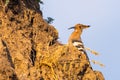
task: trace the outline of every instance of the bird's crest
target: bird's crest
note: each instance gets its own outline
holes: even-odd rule
[[[80,30],[81,29],[82,30],[90,27],[90,25],[77,24],[73,27],[67,28],[70,29],[75,29]]]

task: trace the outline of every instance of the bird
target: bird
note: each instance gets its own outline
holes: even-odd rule
[[[80,51],[82,52],[80,53],[86,53],[83,42],[82,43],[81,35],[83,31],[83,29],[89,28],[90,26],[91,25],[78,24],[77,24],[73,27],[67,28],[69,29],[74,29],[74,30],[70,36],[68,40],[68,45],[70,46],[74,46]]]

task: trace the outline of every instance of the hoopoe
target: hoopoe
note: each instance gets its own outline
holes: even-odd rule
[[[77,24],[73,27],[67,28],[70,29],[74,29],[74,30],[69,38],[68,43],[69,46],[76,46],[74,47],[78,48],[79,52],[80,50],[81,52],[86,54],[86,53],[83,42],[82,43],[81,36],[83,29],[87,29],[85,28],[91,27],[89,25]]]

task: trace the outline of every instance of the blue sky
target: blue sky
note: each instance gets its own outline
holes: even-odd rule
[[[82,39],[84,43],[85,46],[97,51],[98,52],[101,54],[99,56],[95,56],[89,53],[88,53],[90,60],[94,60],[99,61],[104,64],[105,64],[105,67],[101,67],[98,65],[91,64],[93,65],[94,70],[98,70],[102,72],[105,78],[105,80],[118,80],[120,75],[119,73],[120,63],[120,52],[119,54],[120,46],[120,8],[120,0],[44,0],[44,5],[41,6],[41,11],[42,9],[44,18],[49,17],[51,17],[55,19],[52,25],[54,25],[57,30],[58,30],[59,34],[59,41],[65,44],[66,44],[69,36],[73,30],[68,30],[69,27],[73,26],[78,23],[87,24],[91,25],[91,27],[85,30],[84,31],[82,35]]]

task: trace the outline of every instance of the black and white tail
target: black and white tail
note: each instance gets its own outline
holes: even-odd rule
[[[86,53],[83,43],[81,40],[73,40],[72,42],[73,46],[74,46],[80,51],[83,53]]]
[[[85,54],[87,59],[89,60],[89,58],[88,57],[85,49],[82,41],[80,40],[72,40],[72,42],[73,46],[74,46],[83,54]]]

